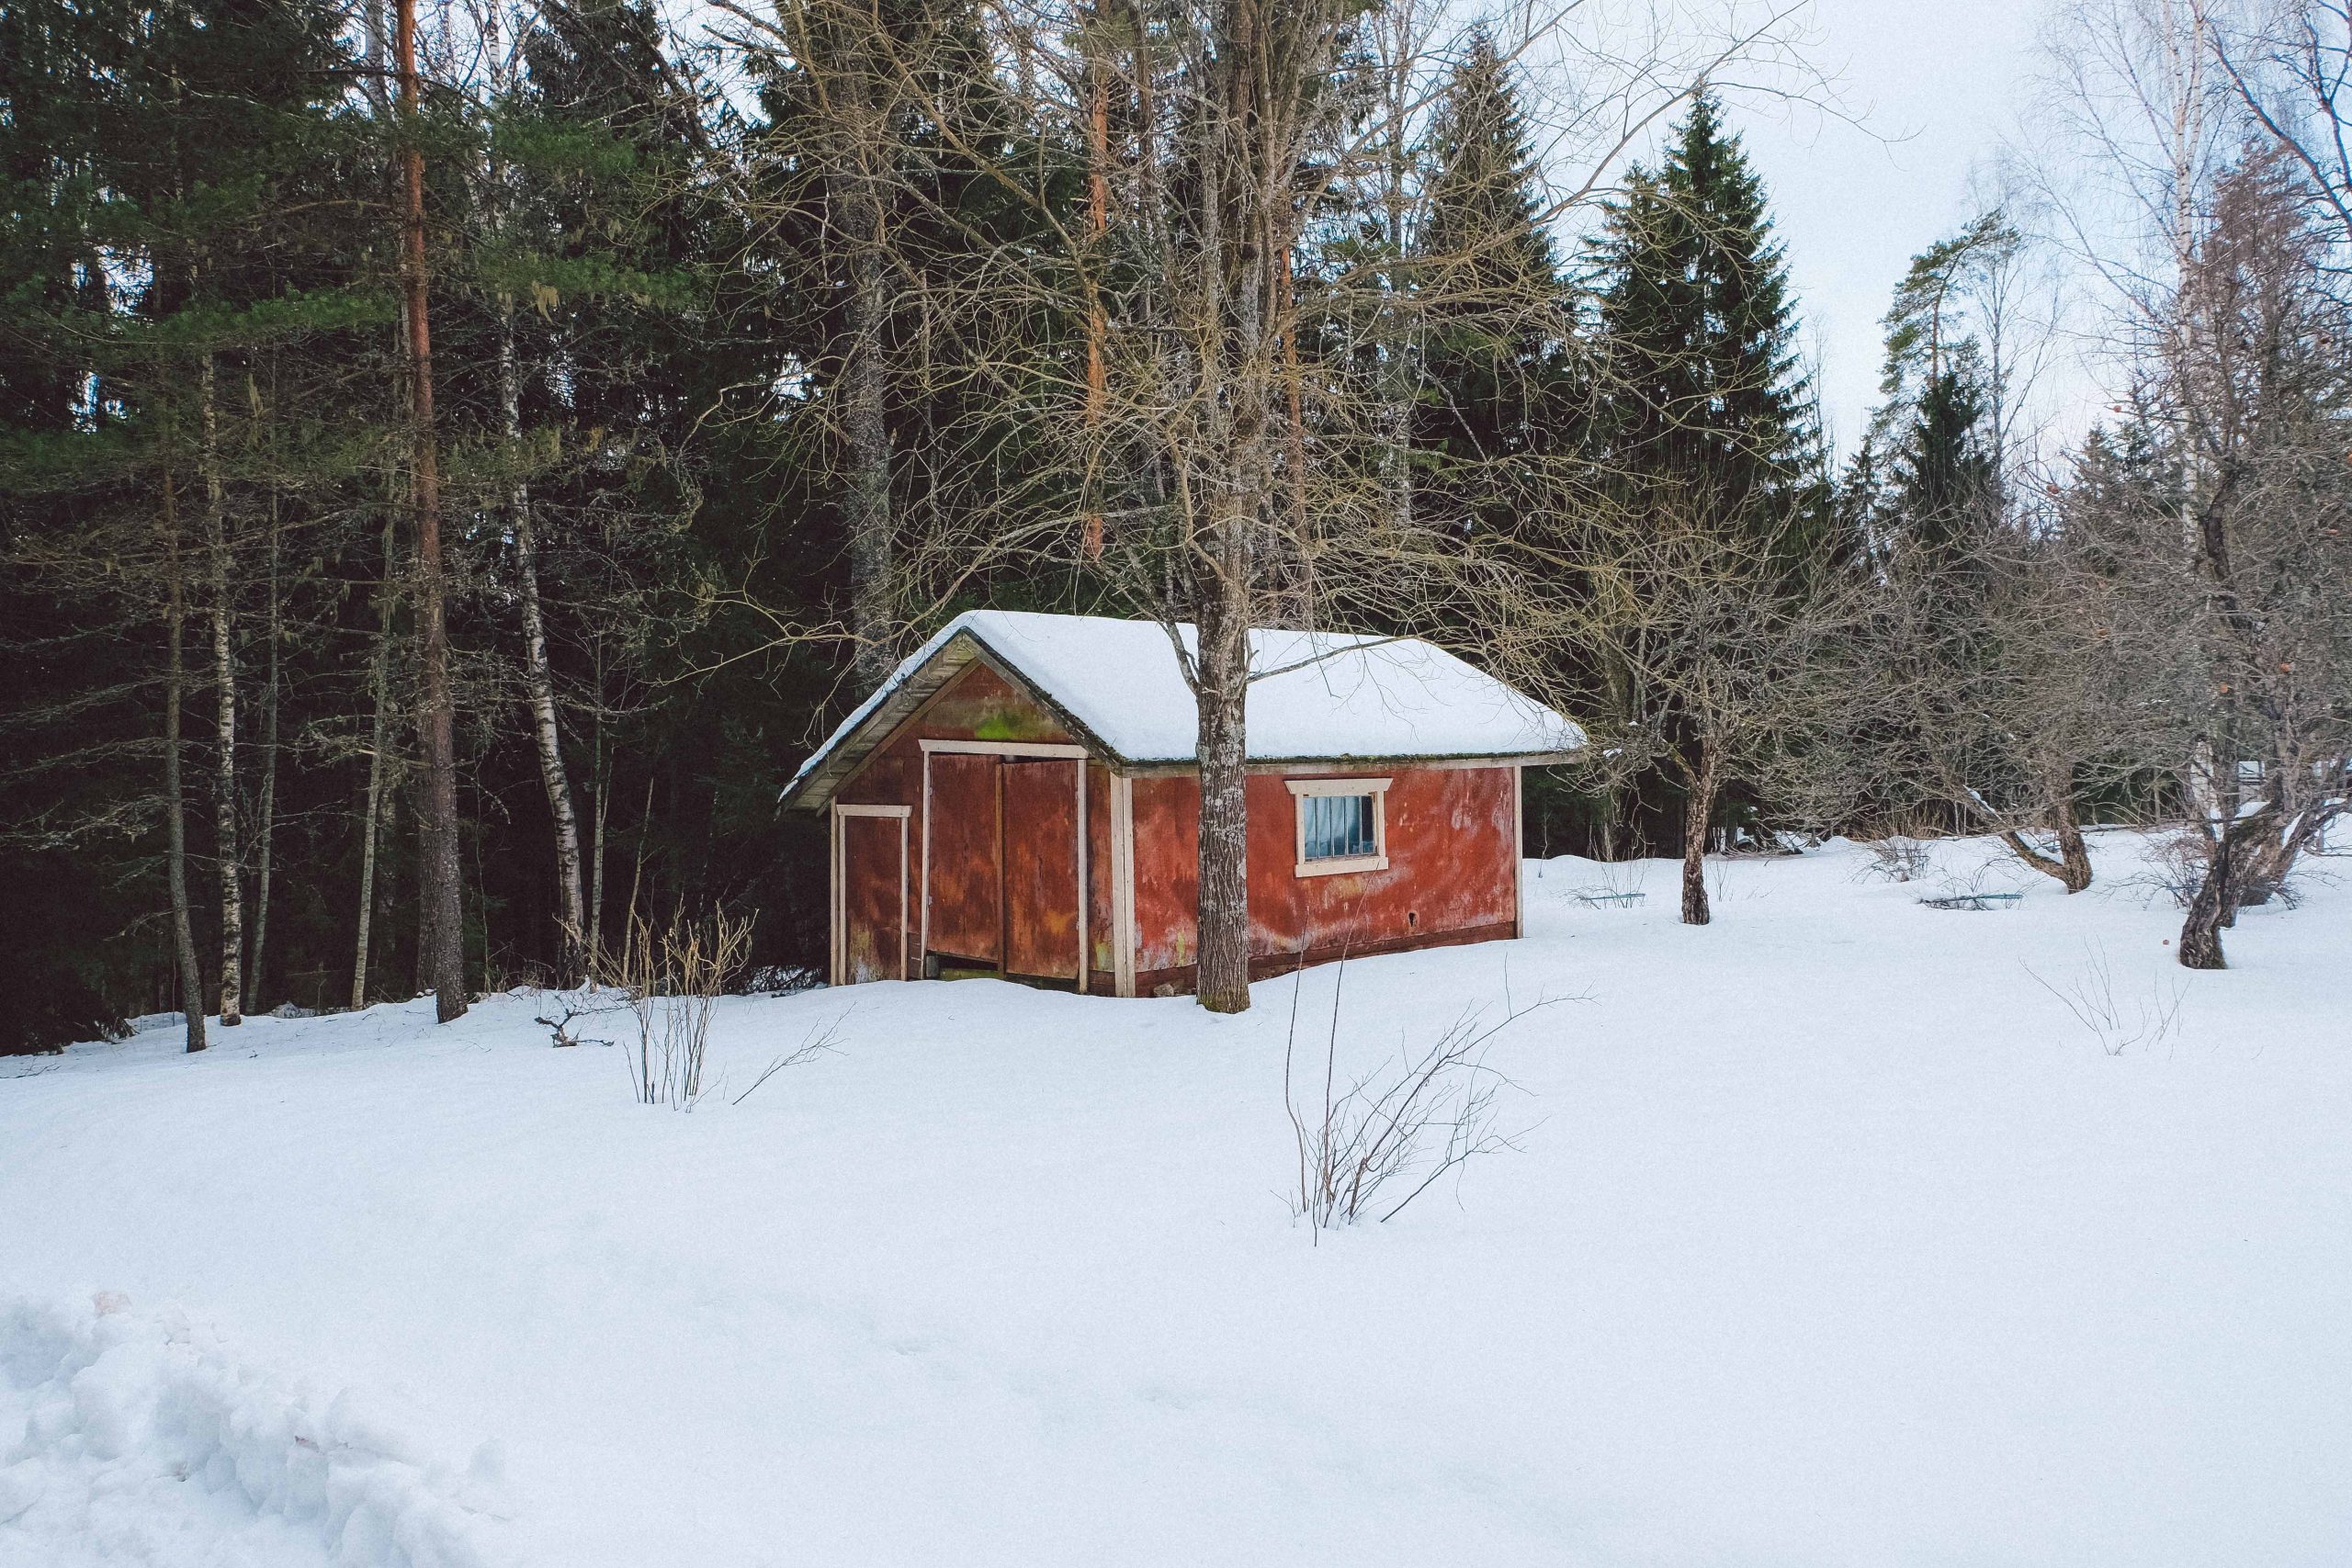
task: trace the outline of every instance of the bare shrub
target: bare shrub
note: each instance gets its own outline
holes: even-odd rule
[[[579,1024],[622,1010],[627,1004],[617,992],[593,985],[581,990],[549,993],[556,998],[548,1010],[558,1016],[538,1015],[535,1021],[551,1031],[551,1043],[558,1048],[571,1048],[587,1044],[613,1045],[612,1040],[588,1036],[580,1031]]]
[[[1897,834],[1875,840],[1865,841],[1862,846],[1871,857],[1861,867],[1860,874],[1878,877],[1891,883],[1907,884],[1923,878],[1932,868],[1932,852],[1927,842],[1908,836]]]
[[[564,994],[556,1018],[541,1017],[559,1046],[615,1042],[591,1039],[575,1029],[580,1021],[625,1012],[636,1034],[633,1051],[625,1047],[633,1096],[639,1102],[691,1110],[712,1087],[705,1072],[709,1028],[717,1000],[742,968],[750,950],[753,920],[718,911],[707,917],[675,916],[665,927],[633,913],[626,923],[620,942],[591,954],[593,979],[582,990]],[[789,1056],[797,1061],[827,1047],[820,1042]],[[760,1080],[788,1062],[779,1059]]]
[[[2150,895],[2168,897],[2177,908],[2186,910],[2194,903],[2205,882],[2209,868],[2207,847],[2191,831],[2178,831],[2149,836],[2145,870],[2127,880],[2126,886],[2145,889]]]
[[[834,1050],[840,1026],[847,1015],[845,1011],[828,1023],[814,1026],[798,1045],[775,1057],[742,1092],[729,1100],[729,1105],[739,1105],[781,1070],[807,1063]]]
[[[1597,862],[1598,885],[1569,889],[1569,897],[1589,907],[1600,908],[1629,908],[1643,901],[1648,865],[1646,861]]]
[[[1418,1051],[1401,1043],[1396,1056],[1360,1077],[1342,1081],[1339,1073],[1340,992],[1346,970],[1343,960],[1335,987],[1319,1099],[1302,1102],[1295,1079],[1298,991],[1295,986],[1284,1057],[1285,1109],[1294,1129],[1297,1165],[1295,1190],[1289,1200],[1295,1218],[1305,1218],[1318,1242],[1323,1231],[1374,1218],[1385,1224],[1445,1175],[1481,1155],[1518,1147],[1517,1135],[1500,1130],[1497,1101],[1501,1090],[1518,1087],[1485,1060],[1490,1043],[1511,1023],[1566,998],[1547,998],[1522,1010],[1506,1003],[1503,1018],[1487,1026],[1483,1009],[1466,1008],[1434,1043]]]
[[[2027,974],[2064,1005],[2076,1020],[2096,1037],[2106,1055],[2119,1056],[2134,1045],[2160,1045],[2177,1034],[2187,983],[2175,977],[2167,987],[2164,982],[2153,980],[2148,998],[2118,998],[2111,966],[2102,945],[2086,944],[2086,964],[2062,987],[2052,984],[2026,964]]]

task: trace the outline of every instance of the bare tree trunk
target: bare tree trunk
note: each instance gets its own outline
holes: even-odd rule
[[[1409,461],[1416,387],[1415,345],[1408,311],[1407,251],[1411,238],[1409,220],[1411,152],[1408,142],[1412,115],[1411,73],[1413,6],[1395,6],[1380,24],[1393,29],[1382,115],[1382,196],[1385,257],[1374,348],[1377,356],[1382,443],[1379,457],[1379,481],[1390,525],[1399,539],[1408,537],[1414,509],[1413,476]]]
[[[2240,880],[2238,903],[2241,908],[2258,907],[2267,902],[2287,882],[2303,852],[2322,840],[2330,824],[2341,815],[2346,807],[2335,797],[2304,807],[2294,815],[2291,826],[2252,847]],[[2329,758],[2312,771],[2324,776],[2343,778],[2346,764],[2343,758]]]
[[[2185,915],[2177,946],[2178,963],[2190,969],[2215,970],[2227,968],[2220,932],[2235,906],[2231,888],[2230,857],[2225,849],[2216,849],[2206,874]]]
[[[586,958],[593,965],[604,951],[602,940],[602,917],[604,908],[609,817],[610,765],[602,714],[602,657],[598,656],[598,709],[593,748],[594,828],[588,910]]]
[[[2183,967],[2211,970],[2227,968],[2220,932],[2233,922],[2238,907],[2243,862],[2257,840],[2275,830],[2278,814],[2273,807],[2266,806],[2236,819],[2217,834],[2207,829],[2211,848],[2207,873],[2186,913],[2177,946],[2178,961]]]
[[[205,468],[204,472],[211,576],[211,633],[217,707],[215,812],[220,896],[220,1021],[224,1028],[242,1023],[243,941],[243,869],[240,856],[236,766],[236,669],[233,646],[232,586],[224,488],[220,465],[215,356],[205,355],[198,375]]]
[[[1090,444],[1098,437],[1107,401],[1106,342],[1109,323],[1102,295],[1103,283],[1100,270],[1107,260],[1104,243],[1108,232],[1110,65],[1105,57],[1104,20],[1099,0],[1088,6],[1081,43],[1084,51],[1089,137],[1088,231],[1092,276],[1087,307],[1087,382],[1084,418]],[[1104,547],[1105,525],[1099,493],[1099,454],[1089,454],[1089,497],[1080,547],[1087,561],[1099,560]]]
[[[167,835],[167,876],[187,1053],[202,1052],[207,1046],[202,976],[194,942],[187,882],[185,799],[181,770],[182,723],[185,674],[184,649],[185,600],[179,554],[179,528],[173,477],[167,470],[163,477],[163,513],[167,585],[167,653],[164,715],[164,797]]]
[[[268,647],[263,715],[263,773],[257,807],[255,912],[254,939],[248,955],[247,1005],[256,1005],[261,989],[272,884],[276,790],[279,756],[279,725],[281,606],[281,536],[277,511],[278,498],[273,489],[268,544],[266,634]]]
[[[1682,924],[1703,925],[1711,922],[1711,908],[1705,882],[1705,855],[1713,807],[1719,789],[1716,748],[1701,740],[1699,767],[1689,775],[1684,810],[1680,917]]]
[[[2042,852],[2016,830],[2003,830],[1999,836],[2013,853],[2027,865],[2058,880],[2069,895],[2086,889],[2093,881],[2093,871],[2070,792],[2054,790],[2050,813],[2058,852],[2055,856]]]
[[[1297,344],[1298,331],[1292,252],[1284,248],[1275,268],[1279,316],[1285,324],[1282,336],[1283,371],[1285,411],[1285,461],[1290,505],[1289,545],[1282,590],[1288,604],[1284,624],[1310,630],[1316,626],[1317,611],[1308,485],[1308,460],[1302,367]]]
[[[582,885],[582,859],[579,823],[562,752],[552,675],[545,634],[533,516],[527,486],[518,479],[508,494],[523,617],[526,686],[532,712],[540,771],[554,828],[560,912],[559,985],[576,985],[585,970],[582,948],[587,927]],[[522,435],[512,314],[501,316],[501,393],[506,436],[511,447],[519,447]]]
[[[833,196],[850,254],[849,335],[842,368],[842,427],[851,468],[845,506],[851,584],[854,677],[861,696],[877,689],[896,667],[896,596],[886,351],[888,304],[883,186],[876,164],[885,155],[886,115],[867,70],[856,72],[855,124],[846,127],[845,168],[833,179]]]
[[[1240,1012],[1250,1006],[1247,779],[1245,719],[1249,649],[1246,602],[1242,607],[1226,606],[1219,615],[1204,615],[1198,629],[1198,742],[1201,802],[1199,810],[1196,993],[1201,1005],[1215,1012]]]
[[[420,629],[420,738],[424,776],[422,844],[421,928],[439,1022],[449,1022],[467,1011],[452,705],[447,637],[439,478],[435,428],[423,156],[418,138],[419,80],[416,62],[415,0],[398,0],[397,47],[403,144],[403,259],[413,432],[413,498],[416,514],[417,606]]]

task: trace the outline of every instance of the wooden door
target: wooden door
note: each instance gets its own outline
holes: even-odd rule
[[[1000,863],[999,761],[995,756],[942,751],[929,756],[928,814],[926,819],[926,951],[975,965],[998,965],[1002,953],[1002,893]]]
[[[835,984],[908,978],[907,922],[908,915],[907,807],[835,807],[835,897],[834,923]]]
[[[1062,759],[1032,760],[1013,758],[1001,763],[1002,847],[1004,973],[1026,977],[1077,981],[1080,971],[1080,764]]]

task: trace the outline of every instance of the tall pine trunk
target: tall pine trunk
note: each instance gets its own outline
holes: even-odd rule
[[[187,872],[186,813],[181,758],[185,680],[184,631],[187,607],[180,562],[180,535],[173,475],[165,471],[161,487],[167,594],[166,617],[167,646],[164,698],[164,788],[167,835],[167,880],[187,1053],[202,1052],[207,1046],[202,974],[194,942]]]
[[[527,485],[518,478],[509,492],[510,520],[514,531],[524,637],[524,669],[543,787],[548,799],[554,831],[560,913],[560,985],[576,985],[584,973],[583,945],[588,929],[582,887],[582,858],[579,823],[561,747],[558,714],[544,625],[534,518]],[[519,384],[511,313],[501,315],[500,377],[503,412],[509,448],[519,449],[522,436]]]
[[[413,446],[412,480],[416,518],[416,588],[419,631],[419,735],[424,774],[421,844],[420,931],[427,950],[419,966],[430,976],[439,1022],[451,1021],[467,1011],[455,764],[454,715],[449,676],[442,551],[440,479],[435,423],[423,158],[420,139],[415,0],[400,0],[396,17],[403,186],[403,257]]]
[[[224,1028],[241,1025],[243,964],[243,869],[239,843],[236,757],[236,666],[233,639],[233,586],[225,491],[220,459],[215,356],[206,354],[199,368],[199,387],[211,591],[210,619],[216,705],[215,817],[220,897],[220,1021]]]

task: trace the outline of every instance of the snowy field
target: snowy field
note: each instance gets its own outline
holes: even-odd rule
[[[2169,964],[2177,912],[2133,886],[2138,840],[2104,836],[2100,887],[2078,897],[1958,842],[1924,886],[1871,881],[1857,849],[1723,864],[1713,927],[1676,925],[1674,867],[1650,864],[1637,908],[1586,907],[1605,870],[1568,859],[1529,867],[1531,939],[1350,964],[1340,1029],[1359,1060],[1436,1037],[1465,1004],[1583,993],[1513,1026],[1491,1057],[1526,1089],[1503,1107],[1521,1138],[1388,1223],[1312,1240],[1282,1200],[1295,1164],[1281,1090],[1287,980],[1235,1020],[1178,1001],[1080,999],[978,981],[727,1001],[712,1050],[737,1091],[778,1052],[839,1018],[839,1051],[690,1114],[633,1104],[616,1051],[550,1049],[530,998],[502,998],[436,1031],[427,1004],[243,1026],[191,1060],[166,1032],[0,1066],[0,1565],[546,1564],[546,1568],[1178,1564],[2114,1565],[2352,1562],[2352,859],[2313,862],[2302,908],[2249,910],[2228,938],[2232,971],[2188,976]],[[2065,991],[2104,965],[2126,1022],[2177,1010],[2173,1030],[2110,1053],[2027,968]],[[2016,908],[1945,913],[1915,902],[1945,878],[2023,890]],[[1337,976],[1309,974],[1299,1010],[1320,1034]]]

